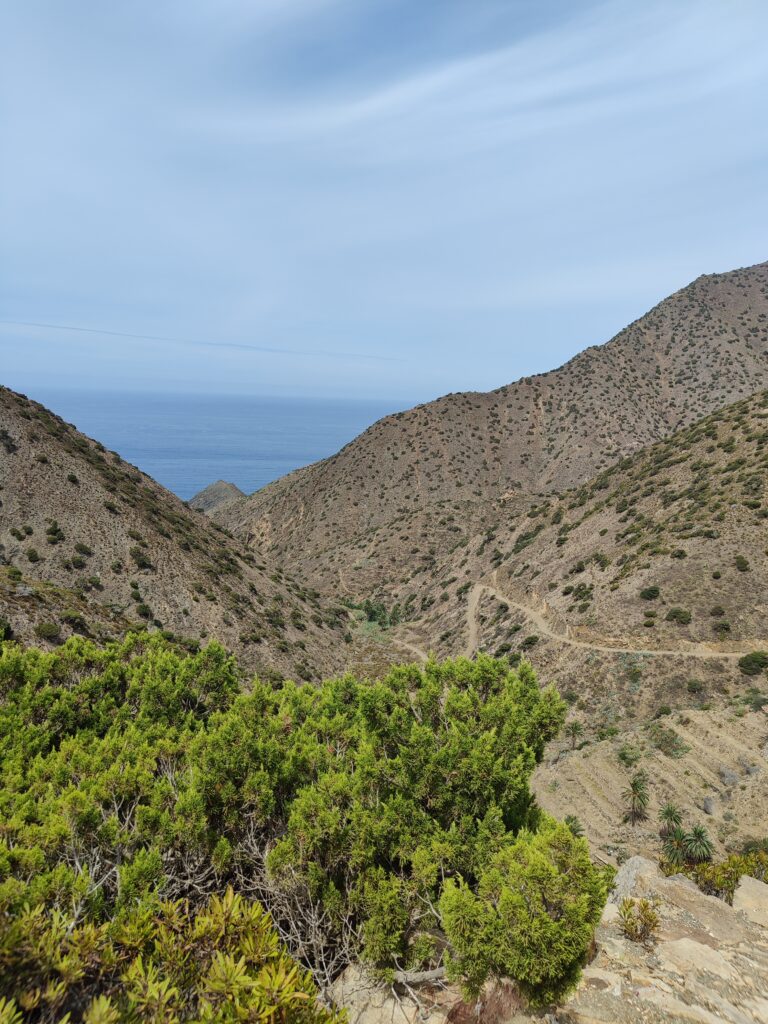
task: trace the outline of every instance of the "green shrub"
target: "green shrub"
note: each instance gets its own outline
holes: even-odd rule
[[[76,636],[50,654],[6,644],[0,648],[0,770],[3,776],[4,859],[0,852],[0,895],[7,932],[22,926],[29,908],[79,908],[76,926],[106,928],[114,942],[131,921],[129,948],[139,952],[165,914],[157,899],[193,898],[188,914],[204,913],[208,895],[227,889],[259,896],[283,936],[324,984],[353,958],[388,972],[401,963],[418,970],[434,969],[449,941],[452,969],[470,989],[482,974],[516,971],[519,984],[535,998],[546,998],[574,980],[605,898],[606,877],[590,864],[585,841],[541,815],[529,790],[529,777],[565,718],[565,704],[553,690],[541,689],[531,668],[485,657],[397,668],[375,683],[348,676],[312,686],[258,678],[242,694],[240,669],[218,644],[191,655],[160,634],[137,634],[103,648]],[[489,935],[505,942],[483,951],[480,967],[465,947],[461,924],[442,929],[438,905],[452,921],[452,887],[474,900]],[[120,1013],[134,1013],[99,965],[86,978],[75,969],[63,979],[65,986],[86,986],[88,995],[114,995]],[[161,957],[188,954],[183,909],[173,942],[164,944],[155,980],[176,987],[176,977]],[[23,970],[6,972],[0,994],[12,997],[26,992]],[[508,916],[494,921],[491,892],[498,882]],[[539,936],[529,939],[519,908],[527,901],[529,923]],[[63,1000],[48,1016],[57,1020],[71,1004]],[[192,998],[187,1014],[203,1013]]]
[[[35,547],[31,547],[27,549],[26,554],[28,561],[33,564],[38,562],[42,559]]]
[[[482,869],[476,889],[461,879],[449,878],[444,886],[439,908],[451,949],[448,964],[448,975],[461,981],[468,996],[475,997],[488,977],[513,977],[524,994],[535,1003],[545,1003],[559,997],[575,984],[605,902],[609,878],[590,862],[586,840],[575,837],[567,825],[545,819],[536,835],[523,831],[511,845],[497,852]]]
[[[739,659],[738,666],[741,672],[748,676],[756,676],[768,668],[768,652],[762,651],[753,651]]]
[[[675,622],[681,625],[686,625],[690,623],[692,618],[691,612],[689,610],[678,607],[670,608],[666,616],[666,620]]]
[[[0,991],[5,990],[8,1003],[0,996],[0,1020],[12,1024],[16,1021],[81,1019],[89,1024],[174,1021],[281,1021],[290,1024],[342,1024],[342,1015],[321,1006],[311,977],[288,956],[263,908],[228,889],[220,896],[214,895],[196,910],[186,900],[166,901],[151,897],[129,907],[119,920],[95,923],[78,919],[70,910],[53,910],[41,905],[27,908],[22,915],[10,915],[0,896],[0,924],[7,928],[0,954]],[[25,1018],[18,1007],[31,1007],[37,1010]]]
[[[706,894],[713,895],[731,904],[740,879],[744,875],[752,875],[763,880],[768,874],[768,855],[739,855],[735,854],[718,863],[705,862],[685,868],[685,873],[689,875]]]
[[[645,600],[654,600],[659,597],[660,591],[659,586],[650,586],[640,591],[640,597]]]
[[[35,627],[34,632],[37,637],[49,642],[57,642],[60,638],[60,628],[57,623],[47,622],[40,622]]]
[[[750,570],[750,565],[748,560],[742,555],[737,555],[735,558],[734,563],[737,570],[742,572],[746,572]]]
[[[141,547],[137,546],[133,546],[130,550],[131,557],[136,565],[140,569],[152,569],[152,563],[149,557]]]
[[[46,530],[46,539],[48,544],[52,545],[56,545],[64,540],[65,536],[57,521],[54,518],[50,523]]]
[[[630,897],[625,897],[619,907],[619,912],[622,930],[627,937],[634,941],[644,944],[650,943],[659,927],[660,919],[652,902],[645,898],[635,900]]]
[[[88,628],[86,621],[81,613],[74,609],[66,609],[61,616],[61,621],[70,626],[73,631],[78,633],[87,634]]]

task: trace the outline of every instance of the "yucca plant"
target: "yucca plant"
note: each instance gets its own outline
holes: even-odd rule
[[[695,864],[706,862],[712,859],[714,848],[705,826],[696,823],[687,834],[685,834],[683,842],[686,860]]]
[[[575,749],[577,740],[583,735],[583,726],[578,720],[571,720],[566,725],[564,731],[571,741],[571,750]]]
[[[623,798],[628,805],[626,817],[633,825],[648,818],[647,809],[650,797],[645,773],[641,771],[633,775],[628,786],[623,793]]]
[[[663,839],[669,836],[674,829],[682,827],[682,813],[676,805],[667,802],[661,809],[659,813],[659,819],[661,823],[660,835]]]
[[[566,815],[563,820],[570,830],[573,835],[578,838],[584,835],[584,828],[579,818],[573,815]]]
[[[680,826],[676,826],[671,829],[664,842],[663,847],[663,856],[664,860],[669,866],[677,868],[683,866],[686,861],[686,849],[685,844],[686,838],[686,834]]]

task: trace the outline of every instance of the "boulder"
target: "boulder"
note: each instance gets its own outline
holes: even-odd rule
[[[733,909],[745,915],[749,920],[765,929],[768,929],[768,885],[747,875],[741,877],[733,899]]]

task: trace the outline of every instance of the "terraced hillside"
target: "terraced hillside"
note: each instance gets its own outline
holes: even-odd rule
[[[240,654],[246,664],[308,679],[340,667],[346,611],[319,598],[236,541],[201,513],[192,511],[148,477],[35,402],[0,387],[0,619],[19,639],[52,644],[76,631],[104,638],[122,632],[131,624],[151,624],[194,639],[219,639]]]
[[[578,485],[617,461],[719,408],[768,385],[768,263],[699,279],[664,301],[603,346],[589,348],[557,370],[521,380],[490,393],[455,394],[381,420],[332,458],[295,472],[243,500],[226,504],[216,516],[247,542],[270,552],[285,566],[314,573],[320,586],[353,594],[358,590],[348,574],[376,529],[396,534],[408,520],[421,519],[430,545],[432,525],[446,510],[463,521],[482,514],[487,503],[508,495],[530,496]],[[383,584],[412,562],[411,551],[391,551],[370,572]]]

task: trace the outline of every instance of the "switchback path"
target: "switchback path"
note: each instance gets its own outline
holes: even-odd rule
[[[474,584],[469,594],[466,617],[467,627],[467,639],[466,654],[469,658],[476,652],[479,638],[478,607],[483,594],[489,594],[498,600],[516,609],[534,624],[539,633],[555,641],[577,648],[608,653],[632,654],[656,657],[682,656],[705,660],[737,660],[747,651],[727,652],[715,652],[701,644],[697,644],[688,649],[640,649],[620,645],[602,644],[574,638],[557,631],[550,625],[539,611],[514,599],[497,589],[497,578],[495,572],[490,579],[494,585],[480,582]],[[749,650],[756,649],[750,645]]]

